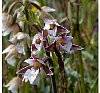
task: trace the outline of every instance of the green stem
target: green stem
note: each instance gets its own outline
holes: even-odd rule
[[[54,73],[51,77],[52,90],[53,93],[57,93],[56,86],[55,75],[53,66],[53,62],[50,56],[50,53],[48,52],[46,52],[46,54],[49,58],[50,57],[48,61],[49,62],[49,66],[53,67],[52,68],[51,71]]]
[[[29,58],[31,55],[31,50],[28,46],[27,44],[26,51],[27,49],[26,53],[26,57]],[[25,7],[25,13],[27,21],[29,21],[29,18],[28,11]],[[31,34],[30,27],[28,24],[28,31],[27,32],[31,38]],[[26,46],[26,45],[25,44],[25,46]],[[31,46],[31,45],[30,44],[30,46]]]
[[[56,89],[55,73],[54,73],[53,62],[50,56],[50,52],[48,52],[46,51],[46,55],[49,57],[48,63],[49,62],[49,66],[51,66],[52,68],[51,70],[54,74],[51,76],[52,91],[53,93],[57,93],[57,89]],[[46,38],[47,42],[48,42],[48,39]],[[46,49],[45,49],[46,50]]]
[[[84,81],[84,73],[82,61],[82,56],[81,51],[78,51],[77,56],[78,56],[79,68],[80,75],[81,85],[81,91],[82,93],[86,93]],[[80,46],[81,44],[81,40],[80,36],[81,36],[79,28],[79,5],[77,5],[77,18],[76,31],[77,29],[76,34],[77,42]]]

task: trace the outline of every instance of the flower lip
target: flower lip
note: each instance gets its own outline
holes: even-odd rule
[[[39,69],[37,69],[37,70],[32,67],[32,68],[27,70],[24,75],[23,82],[25,80],[26,83],[29,79],[30,84],[33,84],[39,72]]]
[[[42,67],[42,64],[37,60],[36,60],[33,65],[34,67],[38,69]]]

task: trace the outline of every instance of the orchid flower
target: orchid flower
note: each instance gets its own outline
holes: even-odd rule
[[[45,19],[44,21],[45,25],[43,29],[48,31],[48,34],[52,36],[57,36],[59,33],[59,35],[65,33],[66,33],[66,34],[70,32],[70,31],[65,28],[57,23],[55,20]]]
[[[25,33],[21,32],[16,33],[12,38],[11,37],[9,41],[12,43],[16,43],[18,41],[25,41],[29,39],[29,35]]]
[[[15,77],[6,85],[4,86],[9,88],[7,89],[9,90],[13,93],[18,93],[18,88],[22,86],[22,78],[21,78],[17,76]]]
[[[20,30],[17,24],[12,22],[14,21],[14,19],[12,15],[5,13],[3,13],[2,18],[2,27],[3,25],[2,30],[3,31],[2,34],[3,36],[7,36],[8,35],[12,32],[15,33],[19,31]]]
[[[68,53],[70,53],[72,45],[71,39],[72,41],[73,37],[69,36],[65,36],[60,39],[55,42],[61,47],[59,48],[61,48],[67,52]]]
[[[53,76],[53,72],[48,68],[49,67],[45,65],[44,61],[44,60],[40,59],[34,56],[33,56],[29,59],[28,59],[24,61],[30,65],[23,68],[18,71],[17,70],[17,74],[23,74],[24,75],[24,79],[26,83],[29,79],[31,85],[32,83],[33,85],[33,83],[36,78],[36,77],[39,72],[39,71],[43,70],[47,73],[46,74],[51,76],[52,74]],[[46,62],[47,61],[47,57],[46,59],[45,57],[46,61],[45,59]]]
[[[18,53],[25,54],[25,51],[24,51],[22,46],[12,44],[10,45],[5,49],[3,50],[2,54],[7,54],[5,58],[6,61],[7,59],[7,63],[13,66],[14,66],[16,61],[16,55],[17,57]]]
[[[48,31],[48,34],[54,36],[56,36],[57,31],[57,27],[55,22],[56,21],[52,20],[45,19],[44,21],[45,25],[43,29]]]
[[[44,39],[43,38],[42,33],[38,33],[33,37],[32,46],[34,46],[39,50],[37,51],[41,51],[42,47],[43,47],[43,43]]]
[[[52,71],[48,68],[49,67],[45,65],[45,62],[50,58],[46,57],[43,59],[47,58],[44,63],[44,60],[40,59],[35,56],[32,56],[32,59],[28,59],[24,61],[30,65],[32,65],[36,68],[42,70],[43,69],[47,74],[48,75],[53,75]]]
[[[19,32],[20,29],[19,28],[17,24],[13,24],[11,25],[6,29],[3,31],[2,35],[5,36],[9,35],[10,33],[17,34],[15,33]]]
[[[8,64],[12,66],[15,66],[16,60],[16,59],[15,55],[12,55],[12,56],[6,59]]]
[[[55,37],[51,36],[49,37],[53,40],[53,44],[52,42],[47,48],[47,51],[54,51],[55,44],[56,42],[56,47],[59,51],[59,48],[61,50],[62,49],[68,53],[70,53],[72,50],[75,51],[84,49],[80,46],[73,44],[72,45],[72,41],[73,37],[64,35],[60,36]]]
[[[13,23],[13,16],[6,13],[3,13],[2,15],[2,19],[3,29],[2,27],[3,31],[4,31],[8,29],[10,25],[11,26]]]
[[[12,44],[10,45],[5,49],[4,49],[2,53],[4,54],[7,53],[7,57],[6,55],[5,60],[12,56],[13,55],[15,55],[19,52],[16,50],[16,46]]]

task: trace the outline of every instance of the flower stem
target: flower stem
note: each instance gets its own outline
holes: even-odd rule
[[[52,88],[53,93],[57,93],[56,86],[55,78],[55,74],[54,74],[51,76],[51,80]],[[49,58],[48,62],[49,60],[49,66],[53,67],[52,68],[51,71],[54,73],[53,62],[50,56],[50,52],[47,52],[46,50],[46,54]]]
[[[26,53],[26,57],[29,58],[31,55],[31,50],[28,46],[27,44],[26,51],[27,49]],[[29,21],[29,18],[28,11],[25,6],[25,13],[27,21]],[[31,34],[30,27],[28,24],[28,31],[27,32],[31,38]],[[31,45],[30,44],[30,46],[31,46]]]
[[[48,63],[49,61],[49,66],[53,67],[51,69],[51,71],[54,73],[51,77],[52,90],[53,93],[57,93],[56,85],[55,76],[53,65],[53,62],[50,56],[50,52],[46,51],[46,49],[45,47],[46,54],[49,58]],[[47,43],[49,46],[48,42],[48,39],[46,38]]]
[[[61,76],[60,81],[61,81],[60,84],[60,93],[67,93],[66,90],[67,90],[67,86],[65,78],[65,72],[64,67],[64,63],[61,56],[60,52],[55,48],[57,47],[54,47],[55,53],[58,58],[59,69],[60,71]]]
[[[84,81],[84,73],[82,61],[82,56],[81,51],[78,51],[77,56],[78,56],[79,68],[80,75],[81,85],[81,91],[82,93],[86,93]],[[79,27],[79,5],[77,5],[77,18],[76,31],[77,29],[76,34],[77,42],[80,46],[81,44],[81,40],[80,35],[81,37]]]

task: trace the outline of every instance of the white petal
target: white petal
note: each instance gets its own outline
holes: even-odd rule
[[[16,10],[17,14],[17,18],[19,19],[23,17],[24,15],[22,11],[23,11],[24,7],[22,6],[23,7],[19,7],[21,8]]]
[[[23,30],[24,28],[24,22],[22,21],[20,21],[19,24],[20,28],[21,26]]]
[[[71,40],[74,38],[70,36],[66,36],[65,35],[64,40],[66,44],[63,46],[60,44],[59,44],[61,48],[65,50],[66,52],[70,53],[71,51],[72,44]]]
[[[1,34],[4,36],[5,36],[9,35],[12,31],[13,30],[9,28]]]
[[[48,33],[53,36],[56,36],[57,31],[57,27],[56,27],[52,30],[48,30]]]
[[[70,42],[72,42],[70,41],[74,38],[70,36],[65,36],[65,43]]]
[[[28,59],[23,62],[25,62],[31,65],[33,65],[33,64],[35,60],[33,59]]]
[[[12,66],[15,66],[16,60],[14,56],[11,56],[11,57],[7,59],[7,63]]]
[[[14,81],[13,84],[11,84],[8,88],[8,90],[12,90],[17,88],[16,83]]]
[[[44,28],[42,29],[47,30],[51,29],[50,28],[50,25],[49,24],[45,24]]]
[[[21,32],[18,32],[17,37],[18,40],[24,39],[25,38],[25,34]]]
[[[6,53],[10,52],[11,50],[15,49],[15,45],[11,45],[13,44],[9,45],[6,49],[3,50],[3,54]]]
[[[27,82],[28,80],[29,79],[24,77],[22,81],[23,81]]]
[[[4,23],[2,23],[2,31],[3,33],[6,29],[6,26],[5,28]]]
[[[8,84],[4,86],[9,88],[7,89],[9,90],[13,93],[18,93],[18,89],[20,85],[21,87],[22,81],[22,79],[18,77],[15,77],[11,80],[10,80]]]
[[[66,50],[69,54],[70,53],[72,45],[72,44],[73,43],[69,42],[68,41]]]
[[[35,75],[33,75],[29,78],[30,84],[33,84],[39,72],[39,68],[38,71],[37,69],[35,73],[31,73],[33,74]]]
[[[15,33],[19,32],[20,29],[19,28],[17,24],[14,24],[12,25],[8,27],[9,26],[5,27],[5,31],[3,31],[3,36],[6,36],[12,32]]]
[[[25,78],[27,78],[31,76],[31,69],[29,69],[25,72],[24,77]],[[34,70],[34,72],[35,72],[35,71]]]
[[[25,54],[24,47],[24,46],[18,44],[17,43],[16,48],[19,53]]]
[[[6,60],[12,56],[17,54],[17,53],[16,49],[12,49],[7,55],[5,58],[5,60]]]
[[[55,9],[45,6],[43,6],[42,9],[43,11],[48,12],[54,12],[55,10]]]
[[[46,24],[54,24],[55,20],[49,19],[45,19],[44,22]]]

